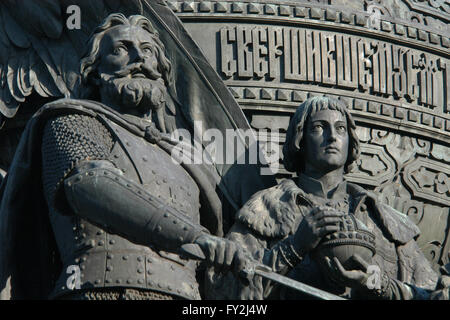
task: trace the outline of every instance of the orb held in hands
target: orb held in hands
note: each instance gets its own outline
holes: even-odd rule
[[[325,236],[316,250],[315,254],[320,264],[324,262],[326,257],[332,258],[336,257],[346,270],[359,269],[352,258],[353,255],[358,255],[365,261],[370,261],[376,252],[375,247],[375,235],[369,231],[367,229],[362,222],[355,218],[352,214],[341,216],[341,220],[339,223],[339,231]]]

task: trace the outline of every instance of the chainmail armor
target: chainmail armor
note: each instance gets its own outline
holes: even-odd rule
[[[43,174],[43,187],[49,204],[53,204],[59,187],[61,183],[75,166],[80,162],[87,159],[92,160],[99,160],[108,159],[109,155],[114,143],[112,136],[105,126],[96,119],[87,115],[73,114],[56,117],[51,119],[46,123],[43,134],[42,146]]]

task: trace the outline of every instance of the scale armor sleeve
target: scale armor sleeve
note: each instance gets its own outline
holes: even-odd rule
[[[48,120],[44,128],[43,133],[41,151],[42,149],[42,165],[43,173],[42,177],[44,190],[49,205],[53,206],[59,190],[62,182],[81,161],[88,160],[99,160],[108,159],[114,143],[113,139],[107,128],[96,119],[90,116],[78,114],[67,114]]]
[[[209,232],[199,224],[192,221],[186,216],[171,207],[158,198],[150,194],[139,185],[126,179],[117,168],[94,168],[77,173],[65,180],[64,185],[67,200],[69,205],[76,214],[109,231],[120,235],[139,244],[149,246],[153,245],[162,250],[175,251],[183,244],[192,242],[201,235]]]

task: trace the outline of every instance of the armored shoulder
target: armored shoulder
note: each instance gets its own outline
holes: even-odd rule
[[[291,179],[285,179],[275,186],[256,193],[248,201],[237,213],[236,220],[261,236],[271,238],[282,238],[293,232],[301,212],[296,203],[297,195],[302,192]]]
[[[42,166],[43,176],[42,176],[44,188],[49,203],[53,203],[55,194],[62,181],[71,171],[77,164],[84,160],[108,159],[114,141],[112,136],[108,129],[98,120],[88,115],[76,114],[65,114],[49,119],[46,123],[43,130],[41,150],[42,152]]]

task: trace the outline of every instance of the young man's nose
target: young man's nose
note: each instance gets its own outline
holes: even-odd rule
[[[337,137],[337,133],[335,129],[336,128],[330,127],[329,129],[328,127],[327,134],[327,140],[331,141],[333,141],[331,142],[336,141]]]

